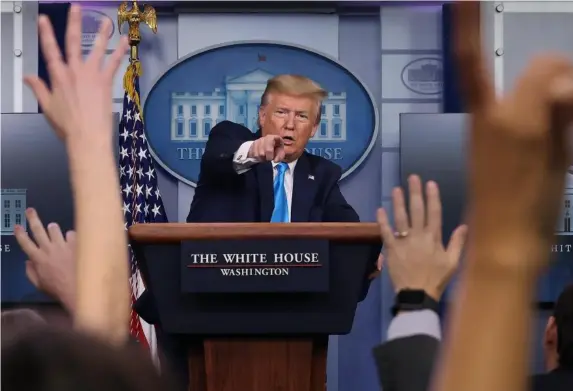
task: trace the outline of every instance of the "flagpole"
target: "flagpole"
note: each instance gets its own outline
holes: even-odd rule
[[[144,5],[142,12],[136,1],[131,1],[132,5],[130,10],[128,7],[128,2],[124,1],[118,8],[118,30],[121,35],[122,25],[127,22],[128,26],[128,36],[130,47],[130,63],[125,73],[123,81],[124,89],[139,108],[140,113],[143,113],[139,95],[135,92],[134,78],[141,76],[142,71],[139,59],[138,46],[141,41],[140,24],[144,23],[148,25],[153,33],[157,34],[157,18],[155,9],[150,5]]]
[[[147,216],[148,203],[154,201],[161,206],[161,202],[158,189],[156,199],[151,200],[148,196],[142,198],[142,194],[135,195],[134,190],[138,188],[157,188],[157,182],[151,182],[151,174],[147,182],[133,172],[142,171],[146,163],[148,172],[152,172],[152,164],[150,156],[141,157],[136,151],[147,151],[147,146],[143,134],[143,112],[139,92],[139,76],[141,76],[141,64],[139,60],[138,46],[141,41],[140,24],[145,22],[153,32],[157,33],[157,19],[155,9],[149,5],[145,5],[142,12],[136,1],[131,1],[131,8],[127,7],[129,2],[125,1],[118,7],[118,30],[121,35],[121,28],[124,23],[128,23],[128,36],[130,47],[130,60],[123,78],[123,84],[125,95],[123,112],[120,123],[120,149],[125,151],[125,157],[120,158],[120,182],[124,205],[124,215],[126,219],[126,229],[133,224],[150,222]],[[132,307],[130,318],[130,333],[139,341],[149,347],[152,351],[152,357],[156,360],[157,354],[153,351],[155,346],[153,325],[148,331],[149,337],[145,335],[142,320]],[[131,260],[131,274],[130,283],[132,304],[139,298],[143,291],[144,286],[134,254],[130,248]],[[125,173],[132,172],[131,176]]]

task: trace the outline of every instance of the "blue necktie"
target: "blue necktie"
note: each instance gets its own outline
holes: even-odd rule
[[[274,208],[271,219],[271,222],[276,223],[286,223],[290,222],[289,214],[286,191],[284,185],[285,173],[288,168],[287,164],[283,162],[276,164],[277,174],[274,180]]]

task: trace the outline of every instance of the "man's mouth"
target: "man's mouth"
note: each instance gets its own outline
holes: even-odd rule
[[[293,145],[294,143],[294,139],[292,137],[288,136],[284,136],[283,138],[282,136],[283,144],[286,145]]]

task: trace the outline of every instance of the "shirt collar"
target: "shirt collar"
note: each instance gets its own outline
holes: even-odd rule
[[[288,164],[289,170],[292,174],[294,171],[294,169],[297,163],[298,159],[293,161],[289,163]],[[273,169],[275,168],[278,163],[274,162],[272,162]]]

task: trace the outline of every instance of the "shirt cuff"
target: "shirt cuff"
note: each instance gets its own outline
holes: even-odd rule
[[[418,335],[427,335],[435,338],[441,341],[441,335],[440,320],[438,314],[431,310],[421,310],[417,311],[405,312],[397,315],[389,325],[387,339],[390,340]]]
[[[249,158],[248,155],[250,149],[254,141],[250,141],[243,143],[235,153],[233,157],[233,166],[235,170],[239,175],[249,170],[252,165],[259,162],[258,160],[253,158]]]

